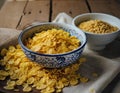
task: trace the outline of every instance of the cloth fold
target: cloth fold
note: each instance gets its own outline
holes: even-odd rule
[[[73,19],[72,17],[63,12],[64,13],[59,13],[56,17],[52,22],[54,22],[66,24],[71,24]]]
[[[8,28],[0,28],[0,50],[3,48],[9,47],[6,45],[15,45],[18,41],[18,35],[20,34],[21,30],[19,30]]]

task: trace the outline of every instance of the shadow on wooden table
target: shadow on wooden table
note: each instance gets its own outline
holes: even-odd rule
[[[120,40],[116,39],[116,40],[106,46],[106,48],[101,51],[97,52],[99,55],[112,59],[115,59],[120,58]]]
[[[120,61],[120,37],[118,38],[114,41],[112,43],[108,44],[104,50],[98,52],[99,55],[112,59],[116,59],[119,63]],[[119,73],[114,79],[102,92],[103,93],[116,93],[118,92],[114,92],[115,87],[116,88],[116,85],[120,83],[120,71]],[[120,86],[117,87],[118,89]]]
[[[120,93],[113,90],[117,89],[116,88],[116,85],[120,83],[120,72],[114,79],[102,92],[103,93]],[[118,89],[120,86],[117,86]]]
[[[1,8],[5,2],[7,0],[0,0],[0,10]]]

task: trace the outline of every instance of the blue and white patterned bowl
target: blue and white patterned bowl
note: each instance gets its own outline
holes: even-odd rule
[[[58,68],[70,65],[70,64],[74,63],[80,58],[81,54],[82,53],[84,48],[86,44],[86,37],[84,33],[84,32],[81,31],[77,28],[71,25],[68,25],[56,23],[40,23],[42,24],[32,26],[25,29],[21,32],[18,38],[18,41],[27,57],[33,61],[38,63],[44,66],[44,67],[51,68]],[[24,45],[25,41],[28,37],[32,37],[34,33],[43,31],[43,30],[45,31],[49,29],[53,29],[51,28],[62,29],[70,33],[70,35],[75,36],[81,41],[81,45],[75,50],[65,53],[61,54],[43,54],[35,52],[29,49]]]
[[[120,19],[114,16],[108,14],[100,13],[84,13],[86,14],[82,14],[77,16],[73,19],[72,24],[73,25],[77,27],[78,27],[79,24],[84,21],[92,19],[92,20],[96,19],[104,21],[114,26],[118,27],[118,31],[117,31],[110,33],[102,34],[98,34],[87,32],[79,28],[81,31],[85,32],[87,39],[87,44],[88,48],[93,50],[98,51],[104,49],[106,45],[110,43],[115,40],[115,39],[120,33]]]

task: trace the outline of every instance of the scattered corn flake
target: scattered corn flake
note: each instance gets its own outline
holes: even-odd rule
[[[14,52],[16,48],[13,46],[9,46],[8,52],[9,51],[10,52]]]
[[[63,88],[70,85],[74,85],[78,84],[81,77],[77,72],[81,63],[82,62],[86,61],[85,58],[80,58],[80,60],[74,64],[71,65],[67,67],[59,69],[49,69],[45,68],[42,66],[36,63],[31,61],[27,58],[26,57],[19,45],[18,45],[15,47],[11,46],[7,51],[6,56],[5,54],[1,60],[0,59],[1,64],[0,65],[3,64],[5,68],[2,70],[0,70],[0,79],[3,80],[8,76],[10,76],[10,77],[5,87],[4,85],[4,88],[8,90],[12,90],[17,91],[15,87],[16,85],[20,86],[19,85],[23,86],[23,91],[25,92],[31,92],[33,87],[38,90],[42,92],[43,93],[50,93],[54,92],[58,93],[62,91]],[[87,82],[86,78],[85,80],[84,78],[83,81]],[[74,81],[73,79],[74,77]]]
[[[41,93],[54,93],[55,92],[55,88],[51,87],[48,87],[46,88],[42,90],[41,89]]]
[[[93,88],[91,88],[90,91],[90,93],[96,93],[96,90]]]
[[[30,77],[29,79],[28,77],[27,84],[33,84],[35,79],[33,78],[35,77]]]
[[[7,83],[8,86],[15,86],[16,85],[15,81],[11,80],[8,80]]]
[[[65,86],[64,85],[62,81],[58,81],[56,84],[56,88],[59,89],[61,89]]]
[[[94,73],[93,71],[92,76],[97,77],[98,77],[98,75],[95,71]]]
[[[9,90],[13,90],[14,88],[14,86],[10,86],[8,85],[3,87],[5,88],[3,89]]]
[[[0,76],[8,76],[9,74],[7,71],[1,70],[0,71]]]
[[[0,80],[5,80],[7,78],[4,76],[0,76]]]
[[[74,86],[74,85],[78,84],[79,81],[76,79],[71,79],[70,81],[70,85]]]
[[[56,93],[61,93],[62,91],[62,89],[56,89]]]
[[[25,84],[23,88],[23,92],[29,92],[33,89],[27,84]]]
[[[5,56],[7,52],[7,50],[8,49],[4,48],[2,49],[0,54],[2,55],[0,56]]]
[[[85,77],[81,77],[80,80],[83,84],[84,83],[88,82],[89,79]]]
[[[20,90],[18,89],[14,89],[15,92],[18,92]]]

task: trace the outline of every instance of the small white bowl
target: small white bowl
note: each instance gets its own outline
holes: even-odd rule
[[[114,40],[115,40],[115,39],[120,33],[120,19],[114,16],[108,14],[98,13],[84,13],[86,14],[82,14],[77,16],[73,19],[72,24],[77,27],[78,27],[79,24],[84,21],[92,19],[93,20],[97,19],[100,20],[101,20],[110,24],[114,26],[118,27],[119,30],[111,33],[101,34],[97,34],[83,31],[83,30],[79,28],[81,30],[86,33],[87,39],[88,39],[87,42],[88,40],[87,44],[88,48],[94,50],[100,50],[104,49],[106,45],[110,43]]]

